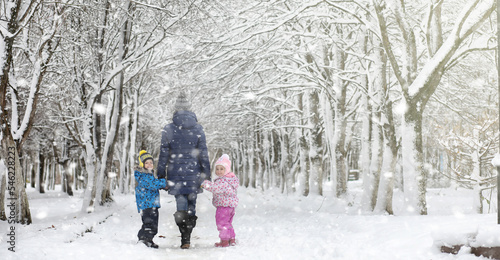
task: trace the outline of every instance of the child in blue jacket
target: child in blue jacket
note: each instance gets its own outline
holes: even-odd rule
[[[158,225],[160,202],[159,189],[166,188],[166,179],[157,179],[154,175],[153,168],[154,170],[154,163],[152,155],[143,150],[139,154],[139,166],[135,167],[134,175],[136,182],[136,186],[135,190],[137,207],[143,222],[142,226],[138,233],[138,239],[148,247],[154,248],[158,248],[158,245],[153,242],[154,237],[158,231]]]

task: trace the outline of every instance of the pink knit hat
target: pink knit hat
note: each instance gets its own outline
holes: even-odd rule
[[[225,168],[225,172],[224,175],[228,174],[230,172],[231,166],[231,162],[229,156],[226,154],[224,154],[216,161],[215,166],[220,165],[224,167]]]

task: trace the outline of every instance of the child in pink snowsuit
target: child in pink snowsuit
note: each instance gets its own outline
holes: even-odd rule
[[[219,232],[220,242],[215,244],[216,247],[226,247],[230,245],[232,246],[236,245],[235,238],[235,233],[232,225],[232,221],[235,213],[235,209],[238,204],[237,189],[239,185],[239,180],[231,170],[230,172],[231,162],[228,155],[224,154],[219,158],[215,164],[215,171],[217,178],[212,182],[206,179],[202,184],[203,188],[213,193],[213,204],[216,208],[216,224]]]

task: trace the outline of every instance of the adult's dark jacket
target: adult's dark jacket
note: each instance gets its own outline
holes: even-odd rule
[[[174,113],[173,118],[173,122],[165,126],[162,132],[161,147],[158,166],[158,178],[167,178],[168,192],[172,195],[198,193],[202,192],[200,186],[203,181],[210,178],[210,163],[208,155],[205,133],[202,126],[197,123],[197,117],[193,112],[181,110]]]

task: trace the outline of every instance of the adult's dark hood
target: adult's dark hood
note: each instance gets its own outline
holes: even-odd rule
[[[197,118],[194,112],[189,111],[185,110],[180,110],[182,111],[176,111],[173,116],[173,123],[177,126],[181,126],[179,127],[190,129],[188,128],[193,128],[197,123]]]

